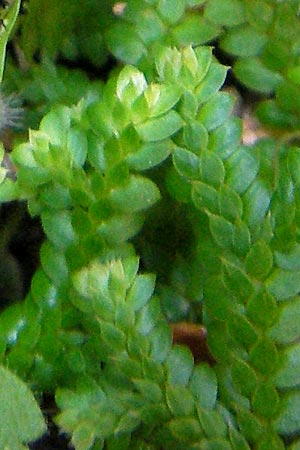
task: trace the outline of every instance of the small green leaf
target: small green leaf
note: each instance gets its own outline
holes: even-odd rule
[[[144,94],[149,110],[149,117],[151,118],[159,116],[168,112],[178,101],[181,95],[181,90],[178,86],[174,85],[162,85],[151,83],[145,91]]]
[[[295,244],[293,248],[289,253],[285,253],[275,252],[275,261],[277,265],[280,269],[289,270],[291,271],[300,270],[300,245],[296,243]]]
[[[216,402],[218,389],[216,376],[214,370],[206,364],[196,365],[195,369],[189,383],[189,388],[197,400],[198,405],[202,408],[209,410],[214,408]]]
[[[55,106],[49,113],[45,115],[41,122],[40,127],[40,131],[44,132],[48,137],[49,140],[53,145],[63,147],[67,145],[68,135],[68,131],[70,128],[70,109],[65,106]]]
[[[231,366],[232,380],[235,386],[239,391],[243,395],[248,397],[252,395],[257,385],[258,381],[257,376],[254,370],[244,361],[238,358],[235,358],[232,363]]]
[[[300,292],[300,271],[290,271],[278,269],[275,269],[272,273],[267,282],[267,288],[270,293],[279,301],[287,299],[296,295]]]
[[[215,129],[224,123],[227,118],[232,112],[235,100],[233,96],[227,93],[223,92],[218,92],[205,103],[200,110],[198,117],[199,120],[209,131]]]
[[[117,96],[121,102],[125,104],[129,108],[134,101],[134,100],[144,92],[147,87],[147,83],[145,78],[143,74],[139,70],[132,66],[128,65],[122,69],[119,75],[117,80],[116,91]]]
[[[102,321],[101,322],[100,326],[101,330],[101,336],[105,345],[115,353],[122,352],[125,348],[125,337],[124,333],[113,325],[113,324]]]
[[[241,217],[243,210],[243,205],[241,200],[239,196],[236,192],[226,185],[222,185],[219,190],[218,195],[218,201],[220,214],[226,219],[234,223],[238,219]]]
[[[195,407],[194,401],[193,397],[191,393],[186,387],[180,386],[168,386],[167,384],[166,391],[166,399],[167,403],[172,415],[177,416],[187,416],[192,415]]]
[[[207,280],[205,284],[204,290],[205,306],[209,312],[215,319],[224,320],[224,318],[228,316],[230,309],[232,305],[232,300],[230,296],[222,278],[220,277],[214,276]]]
[[[222,217],[214,214],[209,214],[209,225],[212,236],[218,246],[222,248],[227,249],[231,248],[233,240],[233,225],[228,221]]]
[[[256,295],[251,298],[247,305],[247,315],[251,321],[260,326],[266,328],[272,325],[277,316],[277,304],[273,296],[268,293],[268,292],[264,291]]]
[[[160,197],[160,193],[156,185],[149,179],[144,177],[131,175],[128,183],[124,186],[112,189],[110,193],[110,202],[113,208],[121,212],[127,213],[131,213],[147,209],[157,202]]]
[[[205,16],[214,23],[219,24],[223,26],[233,26],[238,25],[244,23],[245,19],[245,8],[243,2],[239,0],[226,0],[226,2],[219,0],[211,0],[207,5],[205,9]]]
[[[148,144],[143,144],[139,150],[135,153],[128,154],[127,160],[132,168],[139,171],[146,170],[150,169],[165,161],[170,154],[172,149],[172,145],[170,140],[159,142],[152,142]]]
[[[43,418],[42,414],[35,400],[33,395],[25,383],[18,378],[6,368],[0,366],[0,377],[1,381],[0,388],[0,414],[1,418],[0,433],[0,448],[5,449],[18,450],[25,449],[24,444],[37,439],[46,431],[46,427]]]
[[[208,141],[208,133],[205,127],[200,123],[196,121],[189,120],[187,124],[183,127],[183,137],[185,145],[189,149],[197,155],[199,155],[201,151],[206,149]]]
[[[210,67],[205,77],[201,83],[197,87],[195,91],[196,96],[198,103],[203,104],[213,97],[217,93],[224,83],[227,73],[228,67],[215,62],[213,62]]]
[[[203,44],[214,40],[221,33],[221,29],[219,25],[214,24],[200,15],[187,11],[183,20],[174,26],[171,31],[173,36],[174,42],[178,47],[189,45],[191,44],[196,45]]]
[[[218,207],[218,192],[214,188],[207,184],[197,181],[193,183],[192,194],[192,199],[196,207],[200,209],[207,209],[210,213],[216,214],[219,212]]]
[[[278,317],[276,321],[272,327],[269,331],[269,335],[273,340],[279,344],[283,345],[290,344],[299,340],[300,334],[300,302],[298,298],[299,297],[291,299],[289,302],[284,303],[278,307]]]
[[[176,439],[180,442],[184,441],[185,442],[191,442],[199,440],[203,436],[203,432],[198,421],[193,418],[175,418],[169,422],[168,426],[171,432],[175,439]],[[229,448],[225,450],[230,450]]]
[[[186,1],[184,0],[177,0],[175,4],[174,4],[173,0],[159,0],[158,3],[158,11],[161,16],[171,25],[172,25],[179,21],[183,14],[184,14]]]
[[[245,223],[239,220],[234,224],[233,231],[233,246],[238,255],[245,256],[248,251],[249,251],[251,242],[251,237],[249,229]]]
[[[67,147],[72,156],[72,165],[76,168],[82,167],[86,161],[88,150],[88,146],[87,137],[85,132],[79,128],[72,127],[74,128],[69,129],[67,139]]]
[[[293,391],[283,395],[280,404],[280,413],[274,424],[276,431],[282,435],[292,435],[293,433],[297,433],[300,427],[300,395],[299,391]]]
[[[38,269],[40,270],[36,271],[32,280],[31,294],[35,302],[44,308],[49,308],[51,309],[57,307],[58,298],[57,291],[55,287],[51,282],[42,269]]]
[[[267,244],[263,241],[257,241],[251,248],[247,255],[246,260],[246,268],[248,273],[256,278],[263,280],[268,274],[272,268],[273,264],[273,256],[271,251]]]
[[[131,288],[127,295],[126,302],[136,311],[140,310],[150,299],[154,291],[155,285],[155,276],[151,274],[139,274],[135,279]]]
[[[161,401],[162,399],[162,392],[159,386],[155,383],[151,381],[142,379],[135,379],[133,380],[132,380],[134,385],[139,392],[144,398],[146,400],[152,403],[157,403]]]
[[[278,388],[290,388],[297,387],[300,383],[300,347],[298,343],[294,345],[290,346],[281,352],[281,364],[280,368],[273,378],[273,381]]]
[[[162,363],[165,361],[172,347],[172,339],[171,332],[169,326],[163,322],[156,326],[148,338],[151,346],[151,351],[150,356],[155,362]]]
[[[186,180],[184,177],[180,176],[176,169],[172,166],[167,172],[166,179],[166,185],[168,190],[172,197],[181,202],[189,203],[191,198],[191,190],[192,186],[189,180]]]
[[[105,239],[108,244],[113,245],[122,243],[127,241],[138,233],[142,227],[144,219],[141,214],[127,215],[116,214],[108,220],[103,221],[97,229],[97,233]]]
[[[221,46],[226,52],[235,56],[242,57],[247,57],[256,56],[260,54],[265,45],[268,41],[268,37],[265,33],[255,30],[254,27],[248,26],[243,26],[229,31],[221,42]]]
[[[253,444],[259,440],[263,433],[263,426],[260,422],[258,418],[246,408],[240,408],[237,414],[237,419],[239,427],[242,433],[249,443],[254,443]]]
[[[265,185],[259,180],[255,180],[244,196],[243,199],[245,212],[244,217],[245,222],[248,224],[249,228],[253,228],[259,226],[262,222],[266,215],[270,205],[271,196],[269,191]]]
[[[201,180],[202,181],[217,188],[223,183],[225,176],[225,171],[224,166],[222,160],[218,156],[211,152],[206,151],[202,153],[200,157],[200,162],[199,164]]]
[[[43,228],[50,241],[59,249],[64,250],[70,245],[76,241],[76,237],[72,225],[71,214],[67,211],[61,211],[57,212],[51,211],[46,211],[41,214]]]
[[[227,180],[227,184],[239,194],[243,193],[248,189],[250,185],[255,179],[259,168],[259,164],[255,157],[251,153],[246,147],[239,147],[230,157],[225,163]]]
[[[77,426],[72,435],[72,442],[76,449],[81,450],[87,450],[91,449],[95,439],[95,433],[94,428],[92,424],[88,422],[79,422],[81,423]]]
[[[204,431],[207,438],[211,438],[226,437],[227,428],[219,412],[215,410],[211,411],[207,411],[203,409],[198,408],[198,416],[202,427]]]
[[[258,336],[256,331],[252,324],[246,319],[244,315],[235,313],[232,313],[228,319],[228,326],[229,332],[235,341],[244,346],[248,349],[252,345],[254,344]],[[241,292],[241,300],[243,300],[243,292]]]
[[[136,320],[136,330],[143,335],[148,335],[156,325],[160,317],[160,306],[158,298],[153,297],[151,302],[148,303],[138,312]]]
[[[200,174],[199,173],[199,159],[194,153],[183,148],[177,147],[173,152],[173,163],[176,169],[180,175],[186,178],[191,179],[198,179]]]
[[[271,340],[266,337],[261,337],[252,348],[249,355],[250,357],[250,361],[251,365],[264,375],[268,375],[272,373],[276,367],[277,363],[278,355],[277,349]]]
[[[193,371],[194,366],[194,362],[193,357],[189,349],[185,347],[176,345],[172,347],[172,349],[165,363],[168,374],[168,382],[172,385],[179,385],[186,386],[188,383]]]
[[[264,94],[272,94],[276,88],[282,80],[282,76],[278,73],[270,70],[264,66],[262,62],[258,58],[254,57],[246,57],[238,60],[234,65],[234,73],[239,80],[245,85],[252,90],[260,92]]]
[[[230,117],[223,125],[219,127],[212,131],[209,135],[209,140],[208,149],[217,154],[223,160],[227,158],[235,151],[236,147],[240,144],[241,140],[242,128],[242,123],[240,119],[236,117]]]
[[[109,49],[114,56],[125,63],[136,65],[140,59],[147,54],[147,50],[142,41],[137,34],[135,29],[133,25],[122,22],[118,22],[120,23],[115,23],[109,28],[105,35],[106,41]]]
[[[149,142],[158,141],[165,139],[171,136],[177,132],[182,126],[182,119],[176,111],[172,110],[161,116],[157,118],[151,119],[141,124],[135,126],[138,133],[145,142]]]
[[[276,390],[272,384],[267,382],[261,382],[257,387],[252,399],[252,403],[253,411],[260,416],[264,417],[268,419],[275,416],[277,412],[279,404],[279,396]]]

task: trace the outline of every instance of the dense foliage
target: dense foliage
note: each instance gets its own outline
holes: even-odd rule
[[[3,448],[15,450],[43,433],[44,425],[29,388],[39,397],[44,393],[55,395],[58,411],[55,422],[70,435],[76,450],[174,449],[207,450],[298,450],[300,429],[300,261],[299,224],[300,149],[297,145],[299,124],[300,12],[299,1],[213,0],[134,0],[117,4],[107,1],[64,2],[29,0],[19,18],[13,43],[27,58],[26,68],[10,55],[3,86],[9,92],[16,90],[24,101],[25,118],[10,157],[16,177],[3,167],[1,174],[0,197],[3,202],[15,200],[26,202],[30,216],[39,217],[46,237],[40,250],[40,262],[25,298],[6,307],[0,315],[1,404],[6,395],[17,400],[15,409],[28,410],[16,441],[11,441],[15,415],[4,409],[7,420],[0,425],[0,442]],[[242,144],[242,121],[234,114],[235,97],[223,88],[230,63],[236,78],[243,86],[241,93],[258,92],[257,113],[263,125],[271,126],[268,138],[258,140],[252,146]],[[169,323],[183,320],[206,325],[208,345],[216,364],[195,363],[189,348],[173,344]],[[70,68],[74,61],[88,68],[88,73]],[[7,15],[17,3],[4,7],[4,19],[13,22]],[[94,75],[104,70],[102,82]]]

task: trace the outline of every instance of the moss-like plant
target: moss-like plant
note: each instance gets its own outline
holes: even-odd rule
[[[40,251],[40,266],[34,275],[26,298],[5,309],[0,316],[1,363],[27,382],[36,393],[50,393],[55,396],[59,411],[55,422],[69,434],[76,450],[170,449],[209,450],[298,450],[300,426],[300,325],[300,279],[299,220],[300,148],[292,145],[289,137],[263,139],[250,146],[242,145],[242,122],[233,113],[235,100],[231,94],[221,90],[228,70],[214,55],[212,47],[200,44],[217,38],[222,49],[238,58],[234,71],[243,82],[263,92],[274,92],[274,78],[285,84],[285,74],[271,69],[263,59],[268,43],[263,33],[273,36],[283,9],[288,11],[286,25],[290,37],[298,23],[298,2],[196,1],[131,1],[113,6],[111,21],[102,29],[107,48],[125,65],[113,71],[104,84],[87,91],[78,102],[75,94],[72,106],[58,96],[36,130],[30,129],[28,141],[16,145],[11,154],[17,180],[3,176],[0,191],[1,201],[25,200],[31,216],[39,216],[46,236]],[[216,363],[195,363],[189,348],[173,344],[168,321],[192,320],[205,325],[209,349]],[[240,76],[238,68],[249,63],[267,91],[250,78]],[[45,79],[43,104],[52,99]],[[55,83],[65,78],[65,72],[53,71]],[[245,42],[252,37],[255,45],[248,53]],[[40,421],[36,427],[35,437],[43,430]],[[257,10],[260,3],[263,7],[260,17]],[[47,73],[41,67],[35,74]],[[57,98],[66,104],[57,105]]]

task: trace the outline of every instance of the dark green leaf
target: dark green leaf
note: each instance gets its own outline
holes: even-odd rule
[[[277,366],[278,353],[276,348],[272,341],[266,337],[263,337],[257,341],[257,342],[252,348],[249,355],[250,357],[250,361],[251,365],[264,375],[271,374]]]
[[[186,386],[188,383],[193,371],[194,366],[194,362],[193,357],[189,349],[185,347],[176,345],[172,347],[172,348],[165,363],[168,374],[168,382],[172,385],[181,385]]]
[[[241,217],[243,210],[243,205],[241,200],[239,196],[236,192],[226,185],[222,185],[219,190],[218,195],[218,202],[220,214],[222,216],[226,219],[234,223],[238,219]]]
[[[196,419],[192,418],[178,418],[170,420],[168,426],[172,434],[178,441],[191,442],[199,440],[203,435],[203,433],[199,423]],[[229,448],[225,450],[230,450]]]
[[[216,23],[225,26],[233,26],[241,24],[245,21],[245,11],[243,2],[239,0],[226,0],[226,2],[219,0],[211,0],[207,5],[205,9],[205,16],[214,23]]]
[[[193,394],[196,399],[198,404],[201,408],[209,410],[214,408],[215,406],[217,395],[217,381],[215,373],[212,368],[205,363],[196,366],[195,368],[189,384],[189,388]]]
[[[237,78],[250,89],[260,92],[264,94],[271,94],[279,84],[283,77],[280,74],[270,70],[264,66],[262,62],[258,59],[254,57],[248,57],[246,58],[241,58],[234,66],[234,72]]]
[[[297,387],[300,383],[300,347],[298,343],[294,345],[290,346],[283,351],[280,356],[281,358],[281,364],[280,368],[273,378],[273,381],[277,387],[282,388],[290,388]]]
[[[183,148],[177,147],[173,152],[173,163],[176,169],[180,175],[189,179],[199,179],[199,159],[194,153]]]
[[[186,147],[192,151],[197,155],[199,155],[201,151],[206,149],[208,141],[208,133],[205,127],[200,123],[196,121],[189,120],[187,124],[183,127],[183,137]]]
[[[166,400],[169,408],[171,412],[175,417],[192,415],[195,407],[194,400],[192,395],[190,391],[186,388],[182,386],[166,386]]]
[[[269,327],[273,323],[276,318],[277,312],[277,305],[274,297],[267,292],[263,291],[257,295],[253,296],[250,301],[247,305],[247,315],[251,321],[260,326],[264,328]]]
[[[135,126],[138,133],[145,142],[149,142],[158,141],[165,139],[171,136],[177,132],[182,126],[182,119],[176,111],[172,110],[161,116],[157,118],[150,119],[143,123]]]
[[[182,21],[172,29],[172,33],[174,38],[175,44],[178,46],[184,46],[192,44],[195,45],[203,44],[210,41],[214,39],[220,34],[221,30],[220,26],[211,22],[203,17],[201,15],[187,12],[183,21]]]
[[[196,207],[200,209],[206,209],[210,212],[216,214],[219,212],[218,207],[218,192],[214,188],[207,184],[198,181],[193,183],[192,195],[192,199]]]
[[[243,197],[244,207],[245,211],[244,218],[250,229],[259,226],[262,222],[266,215],[269,208],[271,197],[269,191],[264,184],[256,179],[249,189]]]
[[[221,41],[221,45],[222,49],[231,54],[240,57],[247,57],[256,56],[260,54],[265,45],[268,40],[268,37],[265,33],[255,30],[254,27],[248,26],[243,26],[239,28],[235,28],[227,33],[226,32],[225,38]]]
[[[128,183],[124,186],[112,189],[110,193],[110,200],[112,207],[121,212],[130,213],[139,211],[148,208],[158,201],[160,197],[160,193],[156,185],[151,180],[144,177],[131,175]]]
[[[209,214],[209,224],[211,233],[217,245],[222,248],[227,249],[231,248],[233,240],[233,225],[228,221],[222,217],[217,215]]]
[[[254,412],[260,416],[264,417],[268,419],[275,416],[277,413],[279,402],[279,396],[276,390],[273,385],[265,381],[260,383],[257,387],[256,391],[254,393],[252,400],[252,405]]]
[[[271,251],[267,244],[263,241],[257,241],[251,248],[247,255],[246,260],[246,268],[248,273],[256,278],[263,280],[268,274],[272,268],[273,264],[273,256]]]
[[[201,181],[217,188],[223,183],[225,175],[225,171],[224,166],[222,160],[218,156],[211,152],[206,151],[202,153],[200,157],[200,171]]]
[[[275,269],[272,273],[267,282],[267,287],[269,292],[278,300],[285,300],[299,293],[300,291],[300,271],[290,271],[278,269]]]
[[[293,298],[290,302],[286,302],[278,307],[278,316],[277,320],[269,331],[269,336],[274,340],[280,344],[290,344],[294,342],[298,341],[300,334],[300,303],[298,298]]]
[[[147,52],[146,48],[137,34],[134,28],[131,24],[127,24],[123,22],[119,22],[110,27],[106,33],[106,41],[109,49],[114,56],[118,59],[128,64],[136,64]]]
[[[280,413],[274,424],[276,431],[282,435],[291,435],[298,432],[300,425],[300,395],[299,391],[295,391],[288,393],[284,394],[281,400],[280,405]]]
[[[258,381],[257,376],[254,370],[244,361],[240,359],[235,358],[231,366],[232,376],[232,380],[235,386],[239,391],[243,395],[248,397],[252,395],[257,385]]]
[[[127,160],[132,168],[138,171],[147,170],[163,162],[169,155],[171,153],[172,147],[170,140],[166,140],[161,142],[145,144],[136,152],[128,155]]]
[[[209,131],[215,129],[223,124],[232,111],[235,102],[233,96],[227,93],[223,92],[219,92],[212,97],[204,104],[200,110],[198,117],[199,120]]]
[[[241,120],[235,117],[234,118],[230,118],[221,126],[212,131],[209,136],[209,143],[208,148],[219,156],[223,160],[227,158],[234,152],[236,148],[239,144],[241,140],[242,126]]]
[[[256,177],[259,168],[259,164],[255,157],[251,153],[248,149],[244,147],[240,147],[233,154],[225,163],[226,169],[227,182],[230,187],[234,189],[237,193],[241,194],[245,192]]]
[[[170,24],[174,24],[179,21],[183,14],[184,14],[186,1],[184,0],[180,0],[176,1],[176,4],[174,4],[173,0],[159,0],[158,5],[158,11],[161,16]]]

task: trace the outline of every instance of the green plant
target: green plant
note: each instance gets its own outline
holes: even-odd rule
[[[300,150],[288,135],[260,140],[250,147],[241,144],[242,121],[232,114],[235,98],[222,90],[228,68],[218,61],[210,46],[194,46],[218,38],[221,48],[239,59],[235,66],[236,74],[250,89],[259,78],[258,91],[270,93],[277,89],[272,80],[286,83],[285,74],[262,66],[268,42],[260,36],[267,28],[272,39],[279,24],[268,17],[286,17],[287,36],[294,42],[293,28],[298,25],[298,2],[263,1],[263,15],[257,15],[259,2],[182,1],[174,3],[166,0],[131,1],[103,30],[108,49],[126,65],[114,70],[103,85],[83,83],[84,96],[73,107],[61,96],[52,97],[47,78],[38,100],[46,109],[49,100],[53,105],[40,122],[38,130],[29,130],[29,140],[15,146],[10,157],[16,169],[17,179],[4,178],[0,186],[1,201],[26,200],[31,216],[40,216],[46,238],[40,250],[41,265],[33,277],[30,291],[24,300],[6,308],[0,318],[1,363],[26,381],[36,394],[47,392],[55,395],[59,413],[56,418],[58,425],[70,434],[76,450],[153,449],[227,450],[248,449],[266,450],[297,449],[299,445],[300,359],[299,355],[300,273],[298,231]],[[205,324],[209,348],[216,362],[212,367],[205,363],[195,364],[190,349],[173,344],[168,321],[193,320]],[[236,68],[248,63],[254,55],[258,62],[249,80]],[[32,86],[42,85],[38,77],[47,73],[41,65],[27,77]],[[245,43],[249,36],[256,35],[255,54],[247,52]],[[67,78],[64,69],[54,69],[58,84]],[[54,48],[47,44],[44,49],[55,65]],[[35,1],[27,19],[32,24],[35,8],[42,4]],[[296,53],[287,72],[299,66]],[[39,423],[34,438],[43,430]],[[70,102],[77,102],[76,91]],[[292,124],[297,132],[297,117]],[[162,44],[168,34],[168,46]]]

